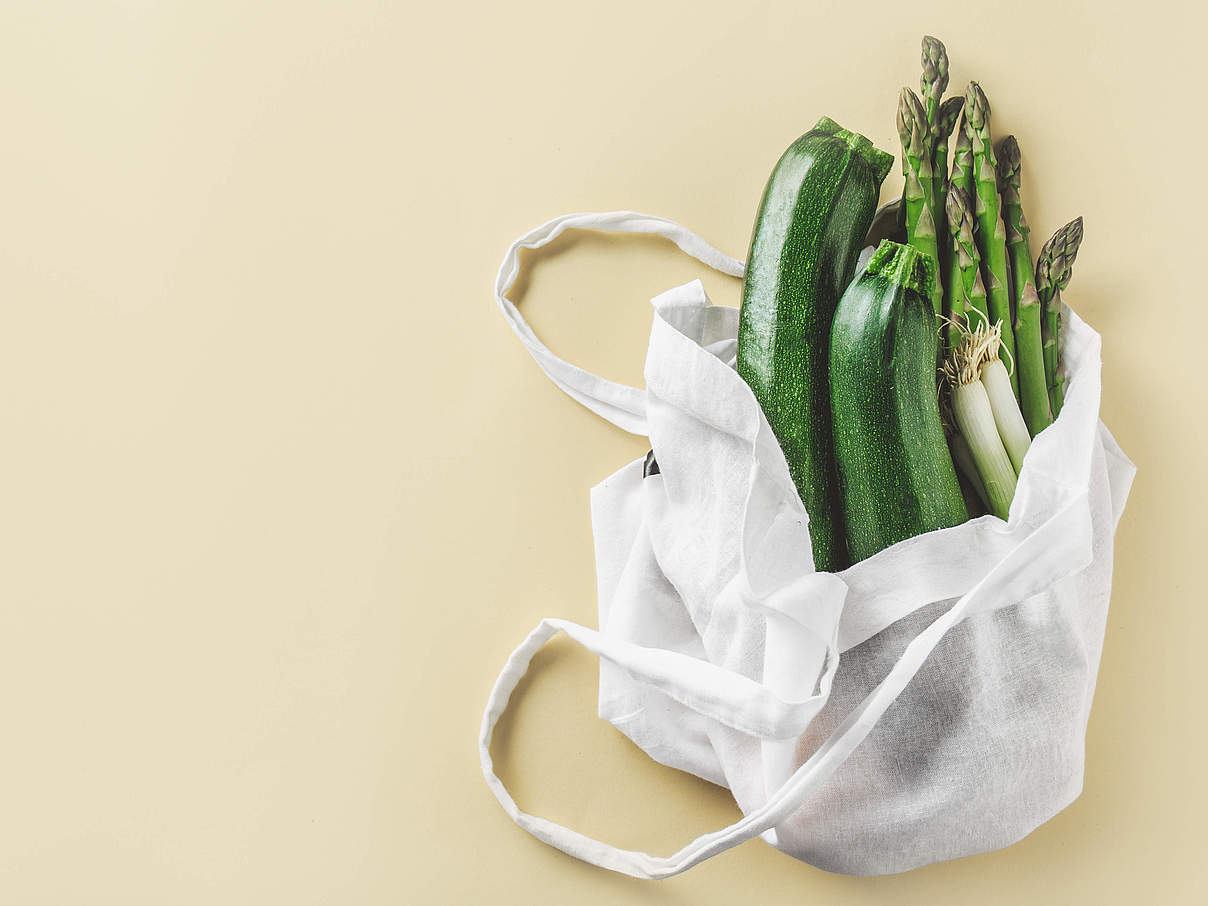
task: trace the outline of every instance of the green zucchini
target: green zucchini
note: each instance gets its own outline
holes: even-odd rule
[[[858,257],[876,210],[880,187],[892,164],[893,156],[876,149],[867,138],[843,129],[825,117],[789,147],[777,163],[766,186],[752,236],[744,282],[738,336],[736,369],[753,391],[785,455],[790,474],[809,515],[814,564],[818,570],[836,571],[848,565],[831,437],[830,387],[827,375],[831,321],[838,299],[852,278]]]
[[[830,379],[835,453],[842,496],[847,545],[855,563],[895,543],[925,532],[961,524],[969,517],[941,423],[936,382],[938,326],[929,295],[935,271],[935,262],[912,247],[883,239],[864,270],[843,295],[835,313],[830,341]]]

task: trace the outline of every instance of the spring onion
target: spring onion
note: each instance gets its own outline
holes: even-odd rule
[[[955,431],[948,439],[954,460],[960,473],[969,484],[984,507],[989,508],[989,498],[985,487],[978,472],[972,453],[967,442],[959,431]]]
[[[999,433],[990,399],[981,375],[988,344],[986,338],[988,331],[980,330],[963,337],[950,360],[945,363],[945,373],[952,387],[950,402],[956,426],[967,444],[985,491],[990,511],[1001,519],[1007,520],[1016,485],[1017,475]]]
[[[1002,346],[999,334],[1001,327],[1001,322],[988,330],[980,329],[973,334],[982,337],[980,341],[984,346],[981,380],[987,391],[1000,437],[1017,475],[1022,471],[1023,460],[1031,441],[1031,436],[1011,387],[1009,373],[998,355]]]

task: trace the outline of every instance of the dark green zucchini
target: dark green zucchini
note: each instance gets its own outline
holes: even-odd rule
[[[884,239],[859,277],[843,294],[834,317],[830,342],[830,377],[835,453],[842,496],[848,550],[855,563],[905,538],[966,522],[968,514],[941,423],[936,382],[937,322],[928,292],[934,278],[935,263],[916,249]]]
[[[832,450],[828,365],[830,325],[837,301],[852,278],[858,256],[875,213],[881,184],[893,163],[893,156],[876,149],[866,137],[849,132],[825,117],[784,152],[767,183],[753,233],[745,275],[738,336],[737,370],[754,392],[785,455],[791,476],[809,514],[815,568],[834,572],[847,565],[839,495]]]

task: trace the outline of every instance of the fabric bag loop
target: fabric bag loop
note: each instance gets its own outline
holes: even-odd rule
[[[611,232],[659,235],[675,243],[683,251],[712,269],[739,278],[744,274],[744,263],[722,253],[686,227],[670,219],[629,211],[573,213],[554,218],[517,239],[508,249],[500,266],[495,283],[495,300],[513,330],[545,374],[561,389],[581,404],[623,430],[640,435],[647,435],[645,391],[603,378],[576,366],[555,355],[537,336],[517,307],[506,297],[520,273],[519,252],[521,248],[536,249],[549,244],[568,229],[588,229]]]

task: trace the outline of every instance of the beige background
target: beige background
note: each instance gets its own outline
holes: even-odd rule
[[[1195,212],[1204,161],[1202,24],[1170,4],[684,3],[158,3],[5,3],[0,10],[0,427],[0,901],[6,904],[523,903],[1194,903],[1204,895],[1204,586],[1203,267]],[[1038,240],[1079,212],[1088,232],[1068,300],[1105,335],[1104,417],[1141,471],[1118,537],[1117,576],[1080,801],[1010,850],[876,880],[828,875],[753,841],[671,882],[641,883],[573,861],[512,827],[481,781],[474,745],[482,705],[506,654],[543,615],[596,622],[587,489],[647,447],[581,409],[548,383],[495,312],[489,285],[511,238],[560,212],[628,207],[676,218],[741,257],[766,173],[785,145],[823,113],[895,150],[895,92],[917,78],[918,40],[928,30],[948,42],[956,85],[978,76],[994,103],[996,132],[1016,132],[1026,153],[1026,206]],[[558,643],[541,656],[496,749],[521,805],[624,846],[665,853],[737,816],[724,791],[654,764],[594,714],[595,666],[586,656]],[[516,299],[554,349],[613,378],[639,383],[652,295],[702,272],[666,242],[579,234],[534,259]],[[735,304],[738,282],[704,274],[716,300]]]

